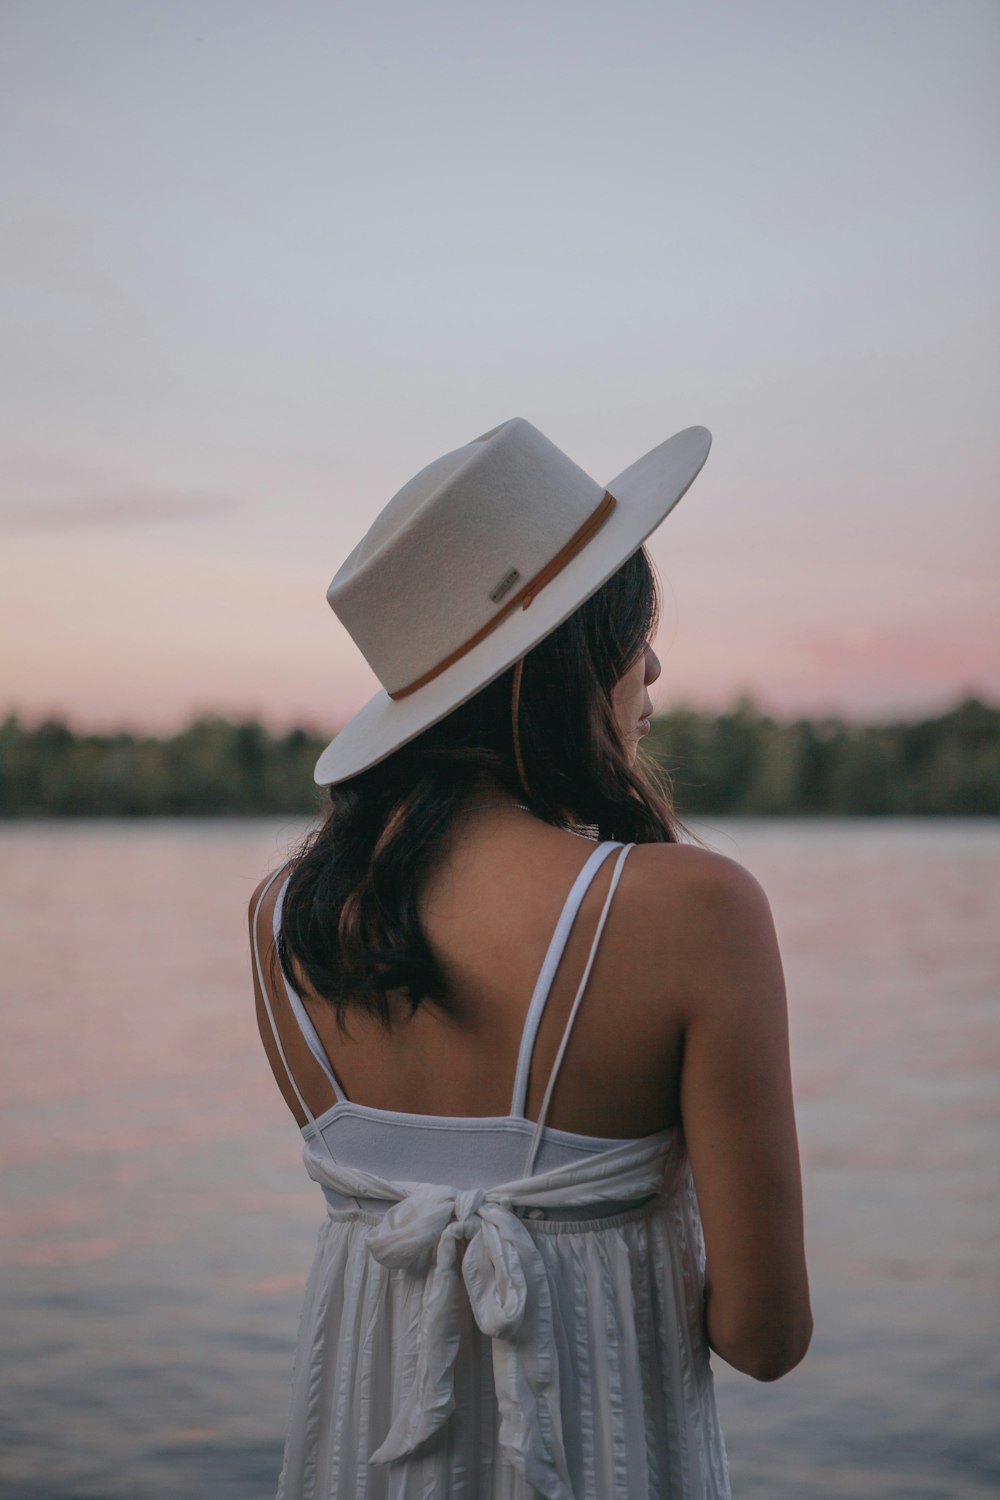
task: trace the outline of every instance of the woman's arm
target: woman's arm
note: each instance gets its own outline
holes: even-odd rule
[[[731,1365],[761,1381],[777,1380],[801,1361],[808,1347],[813,1329],[804,1251],[801,1183],[790,1074],[786,998],[782,966],[768,900],[756,879],[736,861],[708,852],[698,858],[692,889],[697,939],[692,955],[681,1081],[681,1113],[705,1234],[707,1262],[706,1320],[710,1346]]]

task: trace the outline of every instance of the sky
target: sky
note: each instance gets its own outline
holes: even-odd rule
[[[715,435],[706,469],[650,543],[665,590],[655,705],[722,709],[745,693],[770,712],[881,720],[942,712],[969,693],[1000,700],[1000,368],[999,9],[994,0],[668,0],[338,3],[334,0],[3,0],[0,36],[0,713],[64,717],[79,728],[171,730],[206,712],[335,730],[379,685],[324,599],[327,583],[385,503],[423,465],[515,415],[526,417],[602,484],[673,432],[697,422]]]

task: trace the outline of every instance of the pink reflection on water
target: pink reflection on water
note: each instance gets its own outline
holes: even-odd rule
[[[50,1268],[82,1264],[108,1259],[120,1255],[133,1247],[131,1242],[107,1236],[98,1236],[89,1238],[55,1243],[42,1243],[34,1245],[29,1251],[15,1252],[9,1258],[9,1264]]]
[[[304,1279],[300,1273],[280,1274],[255,1279],[246,1283],[245,1290],[250,1296],[282,1296],[292,1292],[301,1292],[304,1288]]]

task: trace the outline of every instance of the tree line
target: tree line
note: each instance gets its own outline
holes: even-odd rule
[[[811,816],[898,815],[997,816],[1000,812],[1000,708],[969,696],[938,718],[857,725],[837,718],[778,720],[760,709],[745,695],[730,711],[712,714],[681,705],[655,719],[645,747],[665,773],[680,817],[702,814]],[[326,738],[301,728],[277,734],[255,720],[233,723],[221,717],[202,717],[172,737],[79,733],[58,719],[28,727],[13,713],[0,726],[0,818],[305,815],[321,812],[325,797],[312,781],[312,768]]]

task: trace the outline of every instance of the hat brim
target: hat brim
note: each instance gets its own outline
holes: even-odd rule
[[[395,701],[382,689],[342,727],[320,756],[313,771],[316,784],[324,786],[335,784],[374,766],[487,686],[555,629],[604,584],[662,522],[692,484],[708,457],[712,434],[698,426],[685,429],[651,450],[605,486],[618,502],[606,521],[581,551],[536,595],[528,609],[515,609],[486,638],[412,696]]]

